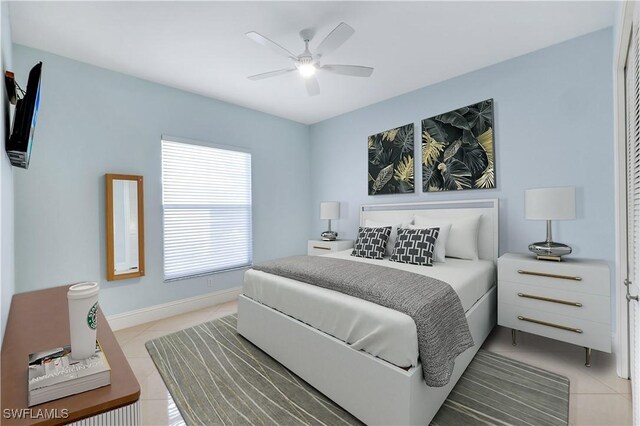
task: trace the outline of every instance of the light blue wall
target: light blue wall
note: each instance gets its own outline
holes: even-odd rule
[[[342,237],[352,239],[356,236],[360,204],[479,198],[500,198],[500,252],[526,252],[529,243],[545,239],[545,223],[524,220],[524,190],[533,187],[572,185],[577,186],[577,220],[555,223],[554,239],[572,245],[575,256],[606,259],[613,273],[615,244],[614,225],[614,204],[612,72],[612,29],[605,29],[373,105],[311,126],[312,190],[312,231],[309,236],[317,236],[327,225],[318,219],[319,203],[324,200],[342,201],[342,219],[333,223]],[[367,136],[391,128],[413,122],[418,136],[422,119],[483,100],[494,98],[497,188],[493,190],[475,190],[445,193],[403,195],[367,196]],[[416,143],[416,158],[420,158],[420,144]],[[420,167],[415,182],[421,182]]]
[[[213,275],[214,286],[207,286],[207,277],[168,283],[163,283],[160,139],[162,134],[248,148],[253,157],[253,180],[254,260],[258,261],[305,252],[310,220],[310,186],[308,130],[307,126],[237,106],[184,92],[19,45],[14,45],[14,63],[18,75],[25,75],[38,60],[43,61],[42,99],[30,169],[15,171],[16,207],[16,291],[21,292],[86,280],[95,280],[101,283],[101,305],[107,314],[114,314],[241,285],[242,271]],[[114,282],[106,282],[104,173],[144,174],[146,253],[146,277]]]
[[[13,171],[4,149],[9,130],[10,109],[6,91],[2,86],[0,117],[0,250],[0,346],[4,336],[11,299],[15,291],[14,268],[14,186]],[[0,2],[0,37],[1,41],[0,66],[3,76],[5,70],[12,70],[12,55],[11,32],[8,6],[8,2]]]

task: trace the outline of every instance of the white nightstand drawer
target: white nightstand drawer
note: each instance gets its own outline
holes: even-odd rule
[[[564,291],[553,288],[516,283],[500,280],[498,286],[499,300],[504,303],[572,317],[608,325],[610,321],[610,297],[585,293]]]
[[[321,255],[330,253],[349,249],[353,247],[353,240],[337,240],[333,241],[313,240],[308,240],[308,255],[313,256],[317,255]]]
[[[609,325],[542,311],[526,307],[508,304],[501,301],[498,305],[498,318],[499,324],[511,328],[594,349],[606,352],[611,352],[611,337]]]
[[[606,296],[610,295],[609,272],[608,266],[603,262],[592,262],[588,263],[568,260],[561,262],[539,261],[534,258],[528,259],[520,257],[515,258],[505,255],[500,258],[498,264],[498,276],[500,280],[550,288],[558,290],[587,293]]]

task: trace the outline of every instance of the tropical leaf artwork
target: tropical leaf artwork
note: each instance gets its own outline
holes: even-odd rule
[[[422,180],[423,192],[433,192],[454,190],[495,188],[494,132],[493,98],[426,119],[422,120]]]
[[[407,125],[385,131],[368,137],[368,195],[404,193],[411,193],[415,192],[414,175],[414,124]]]

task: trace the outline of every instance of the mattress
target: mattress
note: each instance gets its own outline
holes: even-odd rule
[[[353,349],[364,351],[400,367],[406,368],[418,365],[418,348],[416,327],[412,318],[403,313],[360,299],[331,290],[255,270],[250,270],[245,273],[243,292],[247,297],[279,311],[349,344]],[[387,259],[379,260],[360,258],[350,256],[351,250],[346,250],[326,256],[390,267],[436,278],[450,284],[459,297],[465,312],[495,284],[495,267],[493,261],[483,260],[472,261],[447,258],[446,263],[436,263],[430,267],[392,262]]]

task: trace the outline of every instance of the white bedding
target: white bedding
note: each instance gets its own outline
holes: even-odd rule
[[[416,326],[413,320],[407,315],[385,307],[331,290],[259,271],[250,270],[245,273],[243,292],[248,297],[297,319],[317,329],[348,343],[356,350],[362,350],[398,366],[407,367],[416,366],[418,361],[418,350]],[[350,256],[351,249],[326,256],[386,266],[433,277],[449,283],[459,296],[465,312],[495,284],[495,267],[493,261],[483,260],[470,261],[447,258],[446,263],[436,263],[430,267],[391,262],[386,257],[383,261]]]

